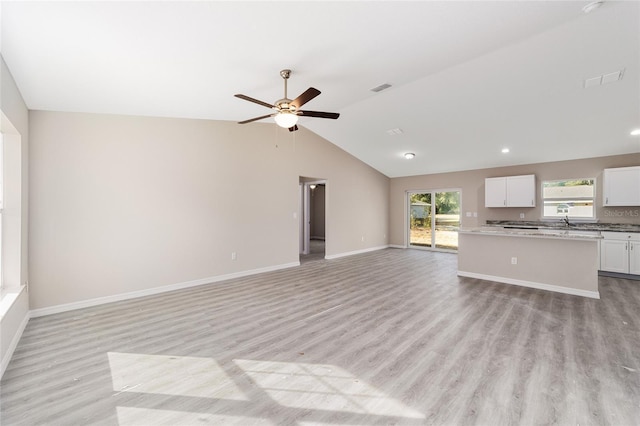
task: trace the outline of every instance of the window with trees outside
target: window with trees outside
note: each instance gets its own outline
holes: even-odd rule
[[[567,217],[577,219],[595,219],[595,213],[594,203],[595,195],[595,179],[591,178],[584,179],[568,179],[548,181],[542,181],[543,215],[544,218],[563,218]]]

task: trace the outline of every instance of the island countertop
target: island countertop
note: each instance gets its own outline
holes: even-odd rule
[[[517,237],[539,238],[556,239],[590,240],[597,241],[603,238],[599,231],[593,231],[566,229],[549,228],[545,229],[527,229],[505,228],[494,226],[483,226],[481,227],[463,227],[458,230],[459,234],[482,234],[498,236]]]

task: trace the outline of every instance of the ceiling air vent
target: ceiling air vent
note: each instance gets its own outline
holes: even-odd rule
[[[388,84],[386,83],[370,89],[373,92],[380,92],[391,87],[391,84]]]
[[[386,131],[387,134],[391,136],[403,134],[403,130],[399,128],[393,128],[395,129],[390,129]]]

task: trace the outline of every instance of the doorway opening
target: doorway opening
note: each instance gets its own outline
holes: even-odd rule
[[[407,236],[408,246],[414,248],[420,248],[444,251],[456,252],[458,248],[458,232],[460,225],[460,190],[433,190],[429,191],[415,191],[407,192],[408,216]]]
[[[326,252],[326,238],[325,225],[326,221],[325,217],[326,211],[326,180],[314,178],[306,178],[300,177],[300,184],[300,261],[305,262],[324,259]]]

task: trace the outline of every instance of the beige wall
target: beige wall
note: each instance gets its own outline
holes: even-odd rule
[[[31,253],[30,265],[32,310],[242,272],[293,264],[298,261],[299,224],[293,213],[299,213],[299,176],[320,176],[327,180],[326,205],[326,255],[336,255],[387,245],[388,232],[389,179],[330,143],[305,129],[292,133],[264,122],[241,126],[232,122],[35,111],[30,112],[31,139]],[[361,205],[370,205],[369,214],[362,215]],[[231,260],[231,252],[237,252],[237,260]]]
[[[461,189],[461,198],[462,226],[475,226],[484,224],[488,220],[520,220],[519,213],[525,213],[525,220],[541,220],[542,208],[540,185],[543,180],[549,180],[569,178],[596,178],[596,215],[600,222],[615,223],[640,223],[640,216],[629,215],[628,213],[640,212],[640,207],[628,208],[602,208],[602,177],[603,169],[608,168],[640,165],[640,153],[634,154],[545,163],[448,173],[416,176],[391,179],[390,190],[390,245],[405,245],[405,217],[406,191],[457,188]],[[488,177],[508,176],[531,174],[536,174],[537,195],[536,208],[484,208],[484,179]],[[466,216],[466,212],[478,213],[477,218]]]

